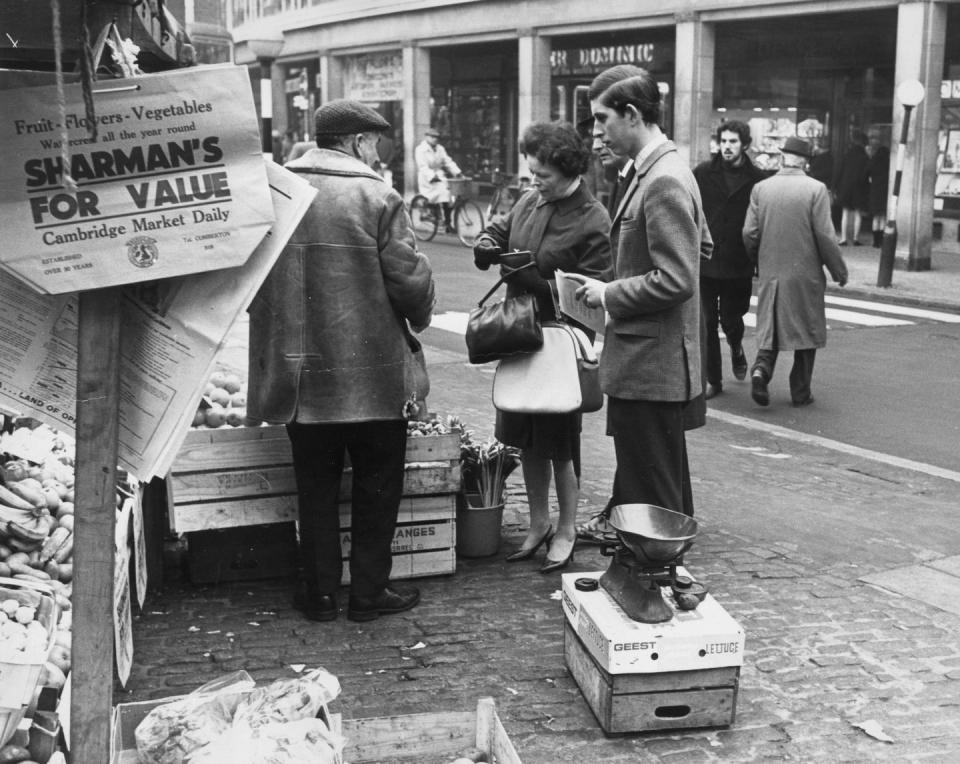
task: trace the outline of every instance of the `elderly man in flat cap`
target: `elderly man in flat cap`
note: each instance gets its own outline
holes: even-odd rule
[[[430,204],[438,204],[442,209],[447,233],[451,231],[451,207],[452,197],[447,179],[449,177],[460,177],[462,173],[457,164],[453,161],[439,142],[440,134],[436,128],[431,127],[426,130],[423,141],[415,147],[414,155],[417,167],[418,193],[424,196]]]
[[[379,139],[391,127],[378,112],[359,102],[334,99],[315,112],[316,147],[285,166],[317,188],[316,197],[250,307],[249,379],[248,408],[250,415],[270,423],[285,424],[291,443],[298,496],[302,580],[298,584],[293,603],[311,620],[328,621],[338,617],[337,591],[343,574],[338,506],[345,454],[349,454],[352,474],[349,620],[365,621],[414,608],[420,596],[416,588],[390,586],[391,550],[403,487],[408,405],[412,395],[424,399],[428,385],[419,342],[411,335],[430,324],[436,294],[430,264],[416,249],[413,230],[401,196],[373,170]]]
[[[775,175],[758,183],[753,187],[742,233],[747,254],[758,267],[758,299],[756,332],[758,352],[751,372],[751,396],[758,405],[767,406],[770,401],[768,386],[780,350],[794,350],[794,362],[789,377],[792,405],[799,408],[813,403],[811,383],[816,351],[826,345],[825,294],[824,266],[840,286],[846,285],[848,274],[837,243],[831,219],[829,194],[824,184],[806,175],[804,168],[812,153],[810,144],[801,138],[790,136],[782,148],[782,167]]]

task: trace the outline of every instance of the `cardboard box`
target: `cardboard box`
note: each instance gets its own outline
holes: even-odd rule
[[[611,734],[669,729],[729,726],[734,722],[740,670],[739,666],[656,673],[612,674],[604,670],[590,653],[568,621],[564,623],[564,651],[566,664],[604,732]]]
[[[742,665],[745,636],[742,628],[709,593],[696,610],[690,611],[677,610],[668,589],[661,589],[667,594],[664,598],[674,611],[673,619],[664,623],[648,624],[631,620],[602,587],[589,593],[577,590],[574,583],[577,578],[601,578],[603,571],[598,572],[562,574],[562,607],[570,625],[602,669],[612,674],[657,673],[676,671],[686,671]],[[678,574],[693,577],[683,568],[677,568]]]

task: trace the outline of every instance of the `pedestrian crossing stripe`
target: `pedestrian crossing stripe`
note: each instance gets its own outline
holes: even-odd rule
[[[934,322],[960,324],[960,315],[942,311],[828,295],[825,299],[827,304],[826,311],[827,319],[855,325],[872,327],[916,325],[916,321],[910,319],[924,320]],[[469,313],[452,311],[434,315],[431,327],[447,331],[461,335],[465,334]],[[744,318],[745,325],[755,329],[756,323],[755,313],[748,313]],[[751,307],[755,309],[758,300],[755,296],[751,298]],[[602,345],[598,337],[597,345]]]
[[[826,307],[825,312],[827,320],[840,321],[850,324],[873,327],[892,326],[904,326],[915,325],[914,321],[871,313],[859,312],[837,308]],[[744,315],[744,325],[752,328],[756,327],[756,314],[752,312]],[[751,299],[751,307],[755,309],[758,301],[755,295]],[[872,309],[879,309],[877,303],[863,303]],[[831,302],[828,297],[827,304]]]
[[[906,316],[930,320],[943,323],[960,323],[960,315],[941,311],[892,304],[880,303],[857,299],[833,296],[827,296],[825,300],[828,304],[851,308],[864,309],[895,315]]]

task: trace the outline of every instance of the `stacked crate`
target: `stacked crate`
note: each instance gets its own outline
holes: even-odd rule
[[[186,535],[188,570],[194,583],[286,576],[294,573],[297,511],[297,493],[289,441],[284,426],[266,426],[190,430],[166,480],[169,527],[173,532]],[[460,491],[459,434],[455,433],[408,438],[404,489],[393,546],[393,578],[411,578],[455,572],[455,541],[456,494]],[[351,473],[347,468],[340,492],[341,541],[345,560],[349,557],[351,532],[350,519]],[[349,583],[349,569],[344,565],[344,583]]]
[[[668,596],[664,598],[674,614],[669,622],[649,624],[632,620],[602,587],[577,588],[577,580],[593,582],[601,578],[602,572],[562,574],[562,608],[565,615],[564,650],[567,667],[606,734],[687,728],[725,727],[733,724],[745,641],[744,631],[710,594],[692,611],[680,611]],[[678,573],[690,577],[688,570],[678,567]]]

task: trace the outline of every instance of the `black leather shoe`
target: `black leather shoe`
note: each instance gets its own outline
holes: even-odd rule
[[[372,597],[363,597],[351,594],[349,599],[348,618],[353,621],[368,621],[375,620],[380,616],[403,612],[412,609],[420,602],[420,591],[413,587],[398,589],[387,586],[379,595]]]
[[[711,383],[707,383],[705,388],[704,395],[705,400],[709,400],[715,397],[722,392],[722,384],[715,385]]]
[[[553,535],[553,526],[550,525],[544,535],[539,539],[535,545],[527,549],[521,549],[509,554],[505,558],[505,562],[516,562],[530,559],[544,543],[548,544]]]
[[[295,590],[293,604],[294,608],[304,613],[308,620],[323,622],[335,620],[338,615],[338,606],[335,595],[318,595],[308,598],[305,587],[301,586]]]
[[[731,348],[732,371],[737,380],[744,380],[747,374],[748,368],[748,363],[741,344]]]
[[[811,395],[806,398],[802,400],[798,401],[792,401],[792,407],[802,407],[807,406],[814,403],[814,397]]]
[[[765,406],[769,406],[769,395],[767,379],[761,371],[755,371],[751,378],[751,395],[753,399],[758,405]]]
[[[540,574],[548,574],[552,572],[566,568],[574,558],[576,544],[576,540],[567,557],[562,560],[551,560],[549,557],[549,552],[539,570]]]

